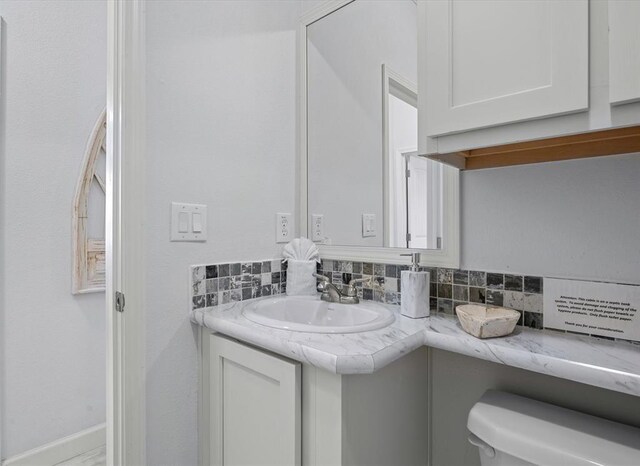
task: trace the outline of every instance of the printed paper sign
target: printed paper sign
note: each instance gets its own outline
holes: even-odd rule
[[[630,340],[640,341],[640,286],[572,280],[544,278],[544,323],[545,327]]]

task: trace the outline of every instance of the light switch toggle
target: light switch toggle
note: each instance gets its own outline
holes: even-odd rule
[[[179,211],[178,232],[181,233],[187,233],[189,230],[189,216],[187,212],[181,211],[180,213]]]
[[[193,225],[192,229],[194,233],[202,233],[202,215],[199,213],[193,213],[192,216],[192,221]]]

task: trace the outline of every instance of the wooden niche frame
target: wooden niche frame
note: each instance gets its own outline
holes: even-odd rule
[[[106,253],[104,236],[100,238],[89,238],[87,225],[89,216],[89,194],[94,180],[102,191],[106,194],[106,187],[105,182],[96,170],[101,153],[106,153],[106,111],[103,111],[93,129],[88,142],[82,167],[76,188],[73,205],[73,260],[72,293],[77,294],[104,292],[106,285],[105,267]]]

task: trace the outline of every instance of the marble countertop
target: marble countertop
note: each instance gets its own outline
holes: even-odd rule
[[[195,323],[224,334],[301,362],[310,364],[333,373],[348,374],[372,373],[423,345],[425,324],[424,319],[415,320],[403,317],[396,313],[396,318],[393,324],[382,329],[359,333],[329,334],[288,331],[260,325],[245,318],[241,311],[256,300],[250,300],[191,311],[191,320]],[[396,311],[397,306],[386,306]]]
[[[399,315],[399,306],[387,306],[396,313],[395,323],[385,328],[368,332],[344,334],[326,334],[294,332],[267,327],[250,321],[242,315],[243,308],[254,300],[191,311],[191,319],[194,323],[298,361],[318,367],[333,373],[346,374],[372,373],[423,345],[463,354],[469,356],[638,396],[640,396],[640,345],[606,340],[551,331],[520,328],[510,336],[494,339],[480,340],[464,332],[454,316],[437,314],[425,319],[411,319]]]
[[[507,337],[480,340],[464,332],[455,317],[438,314],[429,318],[429,323],[424,335],[424,343],[428,346],[450,351],[502,364],[633,395],[640,396],[640,345],[558,332],[550,330],[538,330],[521,327]]]

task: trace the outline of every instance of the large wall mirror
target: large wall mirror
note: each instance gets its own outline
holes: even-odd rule
[[[458,170],[420,156],[418,152],[418,6],[414,0],[355,0],[327,2],[304,17],[301,31],[302,81],[302,202],[301,231],[319,244],[323,256],[356,260],[360,258],[385,262],[401,262],[400,255],[408,249],[424,251],[424,263],[458,267]]]

